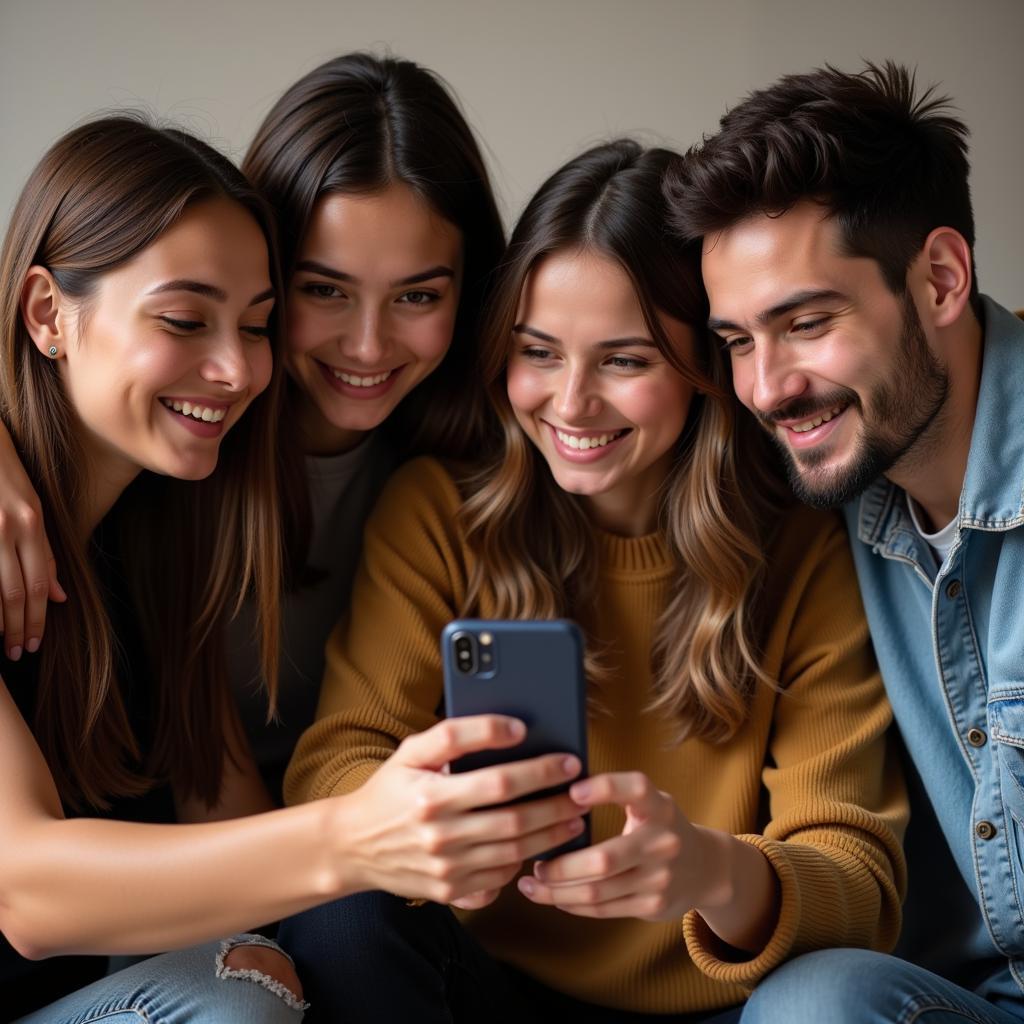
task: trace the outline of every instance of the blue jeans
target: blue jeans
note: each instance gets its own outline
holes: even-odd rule
[[[892,956],[859,949],[832,949],[802,955],[778,968],[758,985],[745,1006],[741,1019],[742,1024],[788,1024],[817,1021],[839,1024],[1021,1024],[1024,1020],[1024,994],[1014,981],[1007,967],[998,970],[973,992],[923,968]]]
[[[149,958],[97,981],[19,1019],[16,1024],[204,1024],[296,1024],[303,1019],[303,1008],[281,984],[255,971],[235,971],[223,964],[224,956],[236,945],[265,945],[278,950],[277,945],[260,935],[242,935],[229,939]]]
[[[562,1024],[573,1019],[598,1024],[732,1024],[739,1020],[739,1007],[717,1013],[678,1015],[646,1015],[586,1004],[550,988],[494,959],[459,922],[447,907],[431,903],[410,908],[404,899],[379,892],[367,892],[318,907],[282,922],[277,936],[293,958],[312,1006],[308,1024],[379,1024],[393,1021],[420,1024],[523,1024]]]

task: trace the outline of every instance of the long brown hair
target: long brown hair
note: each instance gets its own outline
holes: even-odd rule
[[[459,457],[474,455],[493,424],[486,404],[477,393],[477,344],[481,313],[504,249],[504,233],[485,165],[474,135],[445,84],[437,75],[411,61],[352,52],[326,62],[299,79],[280,97],[258,130],[243,163],[243,171],[271,202],[277,216],[284,274],[289,279],[318,200],[329,193],[372,194],[396,183],[404,184],[461,233],[464,253],[463,282],[451,346],[438,368],[401,402],[383,428],[402,456],[423,452]],[[283,436],[281,450],[289,557],[302,559],[302,540],[309,535],[308,493],[296,437]],[[288,384],[287,403],[303,400],[293,384]],[[289,431],[293,416],[282,416],[282,428]]]
[[[113,509],[128,581],[153,682],[155,729],[152,748],[143,758],[119,686],[116,640],[77,514],[87,489],[78,418],[66,397],[55,363],[38,354],[21,317],[20,289],[32,264],[48,267],[63,294],[86,308],[101,277],[134,257],[157,239],[192,203],[219,195],[239,203],[257,220],[267,240],[274,288],[281,294],[270,215],[265,205],[230,162],[208,146],[181,131],[153,127],[132,114],[101,119],[72,130],[51,147],[30,176],[12,216],[0,263],[0,411],[42,501],[47,531],[70,600],[49,610],[53,639],[41,648],[33,728],[63,799],[73,807],[106,807],[112,797],[138,794],[160,779],[215,804],[220,786],[224,751],[225,659],[221,636],[226,622],[248,592],[256,595],[264,670],[273,701],[276,687],[280,550],[276,495],[274,423],[280,385],[279,372],[221,444],[217,470],[204,481],[187,484],[143,472]]]
[[[586,151],[548,179],[529,203],[513,233],[482,338],[485,383],[504,432],[495,461],[462,482],[467,498],[461,514],[477,557],[464,610],[468,614],[486,591],[495,599],[497,616],[514,618],[574,616],[585,625],[597,585],[598,557],[594,528],[579,500],[556,486],[543,458],[517,424],[507,396],[505,374],[518,305],[531,270],[546,256],[560,251],[590,249],[616,261],[630,278],[654,342],[671,366],[704,393],[694,397],[662,495],[659,525],[680,568],[670,600],[659,624],[653,655],[655,689],[650,706],[678,721],[678,738],[693,734],[714,740],[731,737],[745,717],[752,683],[760,678],[758,586],[764,571],[764,544],[778,492],[772,454],[738,414],[724,362],[709,349],[706,330],[707,304],[700,281],[699,250],[671,238],[660,182],[677,155],[663,149],[644,150],[631,140],[620,140]],[[692,365],[674,348],[659,323],[659,311],[691,326],[698,336],[699,365]],[[606,673],[599,648],[588,653],[588,677],[599,686]]]

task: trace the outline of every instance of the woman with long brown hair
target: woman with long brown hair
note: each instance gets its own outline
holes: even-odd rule
[[[841,526],[835,518],[787,503],[758,430],[739,416],[722,358],[710,347],[697,253],[670,238],[661,182],[674,154],[622,141],[590,150],[552,175],[524,211],[504,260],[482,343],[486,384],[503,436],[472,463],[417,459],[394,476],[369,522],[349,620],[332,635],[317,722],[301,740],[286,778],[286,798],[295,803],[371,787],[392,748],[436,720],[443,690],[438,634],[451,617],[577,619],[587,637],[590,777],[572,784],[568,799],[580,815],[592,811],[593,846],[538,864],[514,885],[443,895],[462,915],[377,892],[322,906],[287,923],[281,935],[321,1009],[353,1022],[376,1020],[695,1020],[736,1005],[767,971],[799,951],[826,945],[892,946],[899,929],[905,799],[885,735],[891,717],[878,676]],[[445,853],[468,835],[484,844],[531,819],[536,805],[520,802],[486,825],[467,805],[465,776],[441,776],[432,800],[419,799],[421,855]],[[568,758],[563,778],[580,771]]]
[[[85,124],[57,141],[34,170],[14,212],[0,259],[0,417],[29,473],[70,598],[52,610],[50,641],[36,653],[0,664],[0,1018],[30,1024],[149,1019],[178,1024],[297,1020],[302,1010],[300,985],[286,956],[259,934],[217,939],[349,893],[382,886],[431,896],[434,874],[404,862],[398,876],[380,844],[408,845],[420,822],[387,794],[433,778],[437,754],[510,744],[515,734],[494,716],[431,730],[396,756],[374,790],[308,807],[274,810],[245,745],[226,679],[226,628],[243,600],[253,605],[270,708],[275,703],[281,555],[275,453],[281,283],[268,208],[234,167],[211,148],[179,131],[152,127],[134,117],[113,117]],[[465,892],[507,877],[511,858],[496,843],[491,855],[456,873]],[[107,954],[146,954],[196,945],[100,978]],[[533,788],[552,769],[542,760],[520,769],[523,788]],[[560,835],[557,814],[535,845]]]

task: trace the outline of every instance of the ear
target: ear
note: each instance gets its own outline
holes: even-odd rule
[[[933,322],[936,327],[947,327],[957,322],[969,305],[972,282],[972,255],[970,246],[961,234],[953,228],[941,227],[933,230],[926,239],[920,257],[925,287],[924,297]]]
[[[67,333],[62,327],[61,307],[62,295],[50,271],[40,266],[32,266],[29,270],[22,288],[20,299],[20,311],[28,332],[38,350],[48,358],[53,358],[49,352],[54,346],[57,350],[57,358],[62,358],[66,349]]]

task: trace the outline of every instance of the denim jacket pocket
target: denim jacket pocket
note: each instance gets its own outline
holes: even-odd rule
[[[1007,819],[1007,827],[1013,829],[1019,870],[1024,873],[1024,683],[1015,683],[1008,687],[990,694],[988,705],[988,717],[990,738],[997,746],[1000,788]]]

